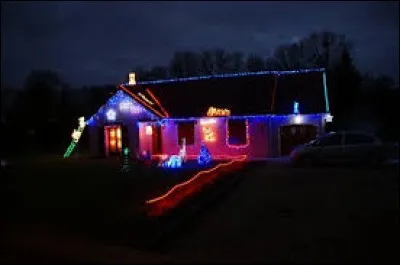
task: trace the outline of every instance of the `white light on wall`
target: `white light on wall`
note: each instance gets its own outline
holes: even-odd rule
[[[327,122],[332,122],[333,120],[333,116],[330,114],[326,114],[325,119],[326,122],[329,123]]]
[[[152,126],[148,125],[145,127],[145,131],[146,135],[152,135],[153,130],[152,132]]]
[[[303,123],[304,118],[303,117],[302,115],[295,115],[293,118],[294,125],[295,124],[299,124]]]
[[[106,116],[107,120],[111,121],[115,121],[116,119],[116,113],[113,109],[109,109],[106,113]]]
[[[216,119],[201,119],[200,122],[201,125],[205,125],[214,124],[216,123]]]
[[[133,107],[132,104],[133,106],[132,102],[126,101],[124,101],[120,103],[119,106],[119,110],[122,111],[128,111]]]

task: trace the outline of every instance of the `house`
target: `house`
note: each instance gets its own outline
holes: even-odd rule
[[[189,158],[197,156],[203,141],[215,159],[225,159],[231,156],[246,154],[249,159],[261,159],[288,155],[294,146],[308,141],[325,132],[326,123],[331,121],[325,73],[325,69],[306,69],[293,71],[266,71],[216,75],[141,82],[136,83],[134,75],[130,75],[128,83],[118,85],[116,93],[87,121],[90,138],[90,148],[92,155],[118,156],[124,146],[128,146],[133,152],[140,153],[148,150],[153,156],[177,154],[183,137],[186,141],[186,150]]]

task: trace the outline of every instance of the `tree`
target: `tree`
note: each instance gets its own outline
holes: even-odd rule
[[[231,53],[231,71],[234,72],[240,72],[244,70],[245,70],[245,65],[244,54],[241,52],[236,51]]]
[[[294,43],[280,46],[274,51],[274,57],[281,70],[289,70],[303,68],[311,68],[324,67],[329,70],[334,65],[340,60],[341,51],[345,48],[351,52],[352,45],[350,41],[346,39],[345,35],[340,34],[328,31],[323,31],[319,32],[316,32]]]
[[[203,50],[200,56],[200,67],[199,72],[202,74],[207,75],[215,73],[215,68],[214,59],[212,53],[212,51],[208,50]]]
[[[252,72],[261,71],[265,69],[264,61],[262,57],[256,54],[252,53],[248,55],[246,62],[246,67],[248,71]]]
[[[331,105],[331,111],[340,125],[347,126],[351,123],[351,114],[354,114],[357,110],[357,106],[359,106],[361,102],[360,97],[362,79],[361,75],[354,65],[353,59],[348,49],[344,47],[341,53],[340,61],[332,68],[330,79],[331,81],[330,91]]]
[[[229,53],[222,49],[216,49],[213,51],[215,66],[215,72],[218,73],[225,73],[229,72],[232,59]]]

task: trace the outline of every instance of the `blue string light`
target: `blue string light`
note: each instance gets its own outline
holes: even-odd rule
[[[249,76],[272,75],[283,75],[298,74],[302,74],[314,72],[323,72],[326,70],[323,68],[317,68],[313,69],[305,69],[285,71],[267,71],[249,72],[245,72],[225,74],[219,74],[199,76],[188,77],[182,78],[178,78],[166,79],[150,81],[143,81],[136,83],[139,85],[160,84],[165,83],[181,82],[192,81],[204,80],[218,78],[223,78],[242,77]],[[128,82],[121,85],[129,86]]]
[[[116,118],[121,112],[128,113],[131,111],[131,115],[143,115],[144,112],[150,119],[158,120],[156,119],[160,119],[155,115],[146,109],[140,104],[133,99],[127,94],[121,90],[119,90],[110,98],[108,100],[105,105],[99,108],[99,109],[95,114],[90,117],[86,123],[87,125],[91,125],[97,121],[105,116],[108,111],[112,110],[116,112]],[[121,109],[121,102],[124,106],[127,105],[131,107],[126,109]]]
[[[324,93],[326,108],[326,112],[329,113],[330,111],[328,96],[328,91],[326,77],[326,73],[324,70],[323,75],[323,79]]]

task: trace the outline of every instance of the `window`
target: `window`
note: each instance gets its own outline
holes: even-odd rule
[[[337,146],[342,144],[342,134],[333,134],[328,136],[320,138],[318,143],[322,146]]]
[[[373,143],[376,140],[372,137],[364,134],[346,134],[345,139],[345,144],[348,145],[367,144]]]
[[[194,128],[195,122],[179,122],[178,125],[178,143],[181,144],[182,138],[185,138],[186,140],[186,145],[194,145],[195,141],[194,136],[195,133]]]
[[[245,120],[237,120],[229,119],[227,122],[227,143],[228,145],[237,146],[247,145],[248,144],[247,133],[247,121]]]

